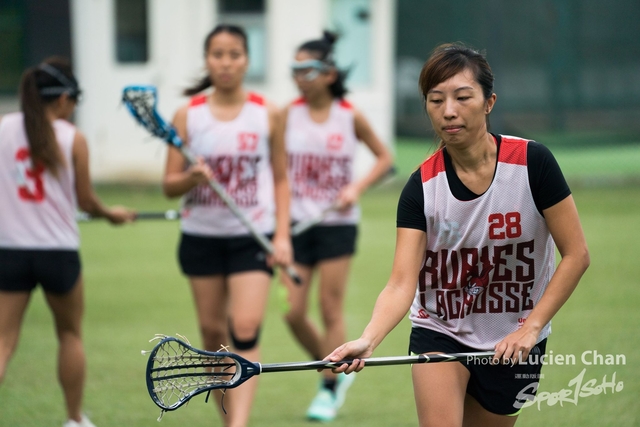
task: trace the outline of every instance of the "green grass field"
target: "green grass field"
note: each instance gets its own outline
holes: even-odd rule
[[[637,305],[640,300],[640,263],[636,260],[640,247],[640,189],[638,185],[594,186],[572,162],[581,157],[593,175],[601,171],[603,176],[616,176],[624,167],[628,178],[639,171],[640,149],[634,148],[615,159],[605,156],[618,150],[591,149],[556,152],[569,179],[586,185],[575,185],[574,194],[591,250],[592,264],[575,293],[554,320],[554,330],[547,349],[556,355],[576,354],[576,365],[546,365],[539,393],[547,392],[548,399],[524,410],[517,426],[639,426],[640,414],[636,401],[640,393],[640,371],[637,367],[640,338],[637,332],[640,316]],[[157,425],[158,410],[147,394],[144,378],[145,358],[140,352],[153,346],[147,341],[157,333],[186,335],[196,347],[200,342],[187,281],[179,272],[175,256],[179,223],[146,221],[117,229],[102,222],[81,224],[82,252],[86,285],[86,310],[84,333],[89,364],[85,408],[98,427],[113,426],[141,427]],[[0,427],[60,426],[64,417],[61,393],[56,382],[55,367],[56,344],[50,316],[39,291],[34,294],[24,324],[21,341],[0,390]],[[395,237],[395,204],[405,177],[429,149],[403,143],[398,148],[400,176],[395,183],[367,193],[362,201],[364,215],[347,298],[348,336],[356,338],[368,321],[376,296],[385,284],[390,271]],[[333,426],[416,426],[416,420],[409,366],[366,368],[354,383],[346,403]],[[316,372],[270,373],[263,376],[252,416],[252,425],[281,427],[310,425],[302,416],[316,390]],[[304,353],[296,346],[280,318],[277,280],[273,284],[268,314],[263,330],[263,363],[306,360]],[[118,203],[144,210],[175,208],[176,202],[164,200],[157,188],[131,187],[99,187],[99,193],[107,204]],[[184,408],[165,414],[161,426],[221,425],[214,406],[220,402],[206,403],[201,395]],[[376,350],[375,356],[406,355],[409,325],[405,319]],[[579,357],[585,351],[626,356],[625,365],[585,365]],[[584,368],[582,393],[574,404],[576,382]],[[564,401],[556,399],[563,391],[572,390]],[[618,388],[606,385],[614,378]]]

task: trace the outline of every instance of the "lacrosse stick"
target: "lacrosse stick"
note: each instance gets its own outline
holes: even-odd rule
[[[160,335],[150,341],[161,339],[150,352],[141,352],[149,355],[146,371],[146,379],[148,391],[154,403],[164,411],[175,410],[197,395],[211,390],[235,388],[252,377],[264,373],[327,369],[336,368],[345,363],[350,364],[351,360],[336,362],[320,361],[265,364],[249,361],[236,354],[229,352],[211,352],[197,349],[175,337]],[[364,360],[366,366],[380,366],[459,361],[471,362],[493,357],[496,352],[477,352],[473,353],[459,353],[369,358]]]
[[[309,229],[322,222],[327,216],[330,213],[337,210],[339,206],[335,203],[330,206],[322,211],[319,215],[315,217],[305,221],[301,221],[292,226],[291,231],[291,235],[294,236],[301,234]],[[376,186],[381,186],[390,182],[394,179],[396,172],[397,172],[395,166],[391,166],[389,170],[377,181]]]
[[[155,86],[126,86],[123,91],[123,102],[137,121],[153,135],[163,140],[180,151],[190,164],[196,163],[196,157],[184,145],[175,128],[168,123],[161,117],[156,108],[157,102],[157,91]],[[265,251],[271,256],[274,252],[273,245],[265,236],[256,230],[254,226],[245,216],[235,202],[226,192],[222,185],[214,179],[210,179],[209,185],[232,212],[241,222]],[[300,277],[292,266],[286,266],[286,273],[298,284],[302,283]]]
[[[146,212],[139,212],[135,214],[135,220],[176,220],[180,219],[180,215],[179,211],[175,210],[168,210],[166,211],[160,211],[156,212],[152,211]],[[85,212],[76,212],[76,221],[81,222],[87,222],[98,219],[103,219],[103,217],[94,217],[89,214]]]

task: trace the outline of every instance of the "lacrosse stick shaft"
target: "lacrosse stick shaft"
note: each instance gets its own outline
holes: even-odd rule
[[[168,210],[166,211],[154,211],[138,212],[134,215],[136,220],[176,220],[180,218],[180,213],[175,210]],[[76,212],[76,221],[83,222],[88,222],[94,220],[100,219],[104,219],[104,217],[95,217],[85,212]]]
[[[197,395],[215,389],[228,389],[237,387],[254,376],[263,373],[330,369],[353,363],[353,359],[336,362],[320,361],[280,363],[272,364],[262,364],[250,361],[236,354],[228,352],[213,352],[200,350],[181,340],[173,337],[158,335],[161,340],[149,353],[146,372],[147,387],[152,400],[164,411],[175,410]],[[481,360],[494,357],[496,352],[474,352],[470,353],[427,354],[411,356],[383,357],[362,359],[366,366],[381,366],[400,365],[435,362],[446,362],[459,361],[469,363],[488,363]]]
[[[163,140],[180,151],[189,163],[194,164],[198,161],[195,156],[187,150],[174,127],[166,123],[156,110],[157,92],[155,86],[127,86],[123,91],[123,101],[137,121],[155,136]],[[217,194],[232,212],[241,222],[260,245],[271,256],[274,252],[272,244],[263,234],[259,233],[238,207],[233,199],[228,195],[223,187],[216,180],[210,180],[209,185]],[[292,266],[287,266],[286,271],[296,284],[302,284],[301,279]]]
[[[489,352],[455,353],[437,354],[424,354],[412,356],[400,356],[371,358],[361,359],[365,362],[365,366],[384,366],[427,363],[462,361],[470,362],[477,360],[491,358],[496,354],[491,351]],[[328,369],[336,368],[345,364],[351,364],[353,360],[345,360],[337,362],[320,361],[271,364],[260,364],[260,373]]]
[[[291,232],[292,236],[296,236],[301,234],[309,229],[322,222],[331,212],[336,211],[339,207],[337,203],[333,203],[332,205],[325,209],[317,216],[308,220],[299,222],[291,228]],[[395,176],[396,172],[395,166],[392,166],[384,176],[377,181],[376,186],[382,185],[390,181]]]
[[[214,179],[210,179],[209,184],[210,186],[222,200],[226,205],[248,230],[261,247],[271,256],[274,252],[273,244],[267,239],[265,235],[256,230],[254,225],[247,219],[235,202],[226,192],[224,188]],[[286,272],[296,284],[302,284],[302,281],[300,277],[292,266],[286,266]],[[197,160],[194,155],[187,150],[184,146],[180,146],[180,150],[189,163],[194,164],[198,161]]]
[[[291,229],[291,235],[296,236],[301,234],[323,221],[329,213],[337,209],[337,204],[333,204],[328,208],[323,210],[320,215],[317,216],[306,221],[301,221],[294,225]]]

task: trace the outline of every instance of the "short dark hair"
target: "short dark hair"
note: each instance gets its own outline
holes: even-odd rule
[[[436,47],[430,57],[424,65],[421,71],[419,79],[419,86],[423,96],[426,99],[428,92],[437,85],[466,69],[471,70],[475,79],[481,87],[485,100],[489,98],[493,92],[494,77],[491,68],[483,54],[460,43],[447,43]]]

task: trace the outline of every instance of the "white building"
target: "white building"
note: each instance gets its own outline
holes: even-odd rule
[[[206,35],[218,22],[241,24],[248,32],[251,64],[246,85],[279,105],[284,105],[297,96],[288,68],[296,49],[302,42],[320,37],[324,28],[337,30],[341,36],[335,50],[339,66],[352,68],[347,85],[352,92],[347,96],[368,118],[382,139],[391,145],[393,139],[393,93],[395,0],[76,0],[70,0],[72,49],[75,70],[85,92],[75,120],[90,143],[92,176],[97,181],[159,181],[164,167],[165,148],[163,143],[150,137],[135,122],[120,102],[122,87],[132,84],[152,84],[158,87],[160,113],[170,121],[175,110],[187,100],[179,92],[204,73],[203,43]],[[363,149],[358,162],[358,171],[365,171],[371,160]]]

